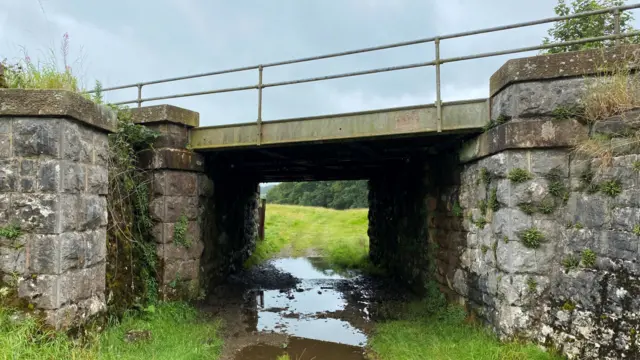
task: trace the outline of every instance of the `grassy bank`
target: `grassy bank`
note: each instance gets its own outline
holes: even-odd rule
[[[187,305],[179,303],[160,304],[152,313],[125,316],[121,322],[110,324],[103,333],[90,333],[82,344],[69,338],[65,334],[43,330],[33,318],[16,321],[12,320],[13,312],[0,307],[0,359],[27,359],[31,360],[70,359],[92,360],[97,359],[138,359],[147,358],[157,360],[168,359],[218,359],[222,342],[218,335],[218,322],[199,320],[195,309]]]
[[[448,360],[452,359],[461,360],[559,360],[563,358],[543,351],[533,344],[509,343],[501,343],[494,334],[484,327],[470,323],[465,318],[465,313],[463,309],[456,306],[447,306],[445,301],[437,294],[433,294],[440,300],[434,301],[425,300],[397,306],[391,305],[390,316],[393,320],[382,322],[377,325],[375,332],[370,338],[368,346],[373,359],[380,360]]]
[[[368,255],[369,247],[367,234],[368,214],[368,209],[336,210],[317,207],[269,204],[266,211],[265,228],[265,239],[257,244],[257,249],[245,265],[249,266],[279,255],[294,256],[303,256],[312,253],[325,256],[330,264],[339,268],[362,268],[368,266]]]

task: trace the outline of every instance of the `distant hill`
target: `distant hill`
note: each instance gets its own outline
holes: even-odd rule
[[[281,183],[269,189],[266,196],[269,203],[313,206],[340,209],[368,208],[368,192],[367,181],[363,180],[357,181],[325,181],[303,182],[295,182]]]

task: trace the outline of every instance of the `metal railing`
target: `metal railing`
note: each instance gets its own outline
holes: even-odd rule
[[[613,40],[615,45],[619,45],[624,38],[640,35],[640,31],[631,31],[621,34],[620,25],[620,16],[623,11],[640,8],[640,3],[615,7],[569,15],[546,18],[538,20],[457,33],[383,45],[316,56],[269,63],[163,79],[132,84],[103,88],[102,92],[133,88],[137,88],[137,99],[119,102],[115,105],[135,104],[139,107],[145,102],[169,99],[239,91],[254,90],[258,91],[257,137],[259,146],[262,138],[262,93],[265,88],[298,84],[350,77],[430,66],[435,66],[436,74],[436,90],[437,132],[442,131],[442,108],[440,74],[440,68],[442,64],[503,55],[548,49],[558,47]],[[440,43],[445,40],[520,28],[609,13],[614,15],[614,34],[610,35],[526,47],[447,58],[440,58]],[[425,43],[433,42],[435,46],[435,59],[431,61],[345,73],[286,81],[267,83],[263,83],[263,75],[264,69],[268,68],[364,53]],[[258,70],[258,84],[236,87],[142,98],[142,87],[151,85],[238,72],[250,71]]]

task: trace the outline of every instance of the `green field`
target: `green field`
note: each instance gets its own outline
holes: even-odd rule
[[[329,263],[337,268],[365,268],[369,266],[368,261],[369,244],[367,235],[368,219],[368,209],[336,210],[325,208],[287,205],[267,204],[264,241],[259,241],[255,251],[245,265],[249,266],[274,257],[319,255],[326,257]]]

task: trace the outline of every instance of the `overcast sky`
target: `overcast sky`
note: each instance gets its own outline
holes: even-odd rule
[[[552,16],[556,0],[255,0],[104,0],[0,0],[0,58],[18,59],[26,49],[32,59],[45,58],[50,49],[58,50],[64,32],[68,33],[71,41],[71,66],[86,87],[92,87],[97,78],[105,87],[290,59],[501,25]],[[428,103],[435,100],[435,70],[431,67],[342,79],[264,89],[263,119],[268,120]],[[264,70],[264,82],[273,82],[434,60],[433,43]],[[201,126],[255,121],[257,114],[257,90],[161,101],[201,112]],[[442,67],[443,101],[487,97],[489,77],[509,58],[533,53],[446,64]],[[539,44],[550,25],[445,41],[441,45],[441,57],[449,57]],[[243,73],[144,87],[143,97],[147,97],[257,84],[257,70]],[[136,89],[108,93],[107,101],[136,99]]]

